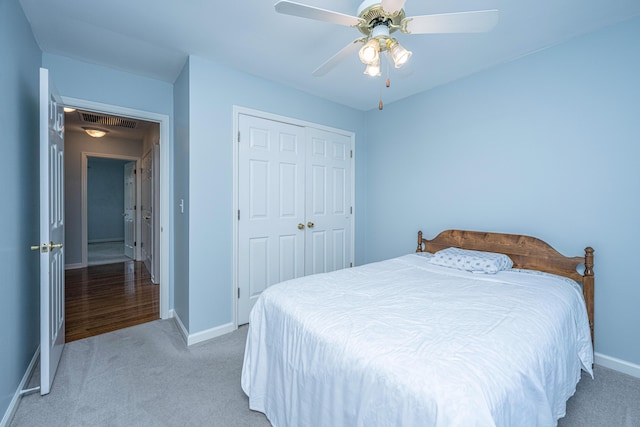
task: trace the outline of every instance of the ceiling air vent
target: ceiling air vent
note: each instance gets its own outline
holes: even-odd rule
[[[131,129],[135,129],[137,126],[137,120],[126,119],[118,117],[96,114],[95,113],[81,112],[80,114],[83,121],[88,123],[101,125],[118,127]]]

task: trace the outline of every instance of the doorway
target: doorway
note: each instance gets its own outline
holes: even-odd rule
[[[67,258],[69,263],[77,265],[79,253],[81,268],[65,270],[65,301],[67,342],[159,319],[159,288],[149,280],[150,274],[140,259],[140,194],[139,173],[143,149],[158,142],[159,130],[156,123],[105,114],[100,112],[77,109],[66,113],[65,133],[67,161],[65,161],[66,189],[65,205]],[[80,186],[71,178],[76,175],[79,163]],[[97,136],[93,134],[94,129],[102,132]]]
[[[153,144],[158,147],[158,186],[153,190],[160,194],[169,194],[169,116],[83,100],[63,97],[63,104],[93,113],[98,116],[111,116],[128,121],[137,121],[141,120],[151,122],[156,128]],[[155,287],[156,297],[155,301],[156,311],[155,318],[170,318],[169,307],[169,265],[170,261],[169,248],[169,204],[168,197],[160,197],[157,205],[154,209],[157,220],[156,236],[158,251],[159,270],[156,274]],[[142,281],[151,282],[147,274],[145,266],[140,255],[140,211],[139,178],[136,178],[138,182],[135,208],[136,222],[137,226],[133,256],[137,261],[132,260],[119,264],[121,278],[123,282],[122,288],[131,292],[138,284],[128,279],[139,276]],[[76,259],[72,261],[68,268],[78,268],[85,271],[81,273],[83,280],[92,277],[88,270],[88,260],[82,255],[83,250],[76,254]],[[139,150],[135,155],[125,156],[120,156],[120,160],[128,160],[137,162],[136,170],[140,169],[143,152]],[[76,158],[88,159],[95,155],[106,157],[105,149],[94,150],[95,146],[91,148],[85,148],[87,154],[92,152],[91,156],[77,156]],[[81,220],[87,216],[81,215],[78,222],[83,225],[77,229],[79,235],[71,236],[81,242],[88,241],[81,235],[88,225]],[[81,176],[75,176],[70,179],[80,182],[82,187],[80,193],[86,192],[87,188],[86,183]],[[109,142],[105,138],[95,141],[105,145]],[[112,130],[103,123],[100,123],[101,127]],[[153,305],[154,303],[148,301],[144,304]],[[94,267],[104,269],[104,265]],[[80,167],[79,171],[87,169]],[[84,236],[88,236],[88,230]]]
[[[141,204],[136,199],[136,191],[135,172],[138,159],[130,158],[94,157],[84,153],[86,157],[86,174],[83,174],[83,183],[86,175],[86,209],[87,239],[86,244],[87,266],[100,265],[128,261],[134,259],[135,237],[135,206]],[[83,167],[85,162],[83,158]]]

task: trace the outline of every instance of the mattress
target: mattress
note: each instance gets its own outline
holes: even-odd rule
[[[512,269],[493,274],[479,274],[433,265],[423,256],[412,254],[354,268],[295,279],[275,285],[264,291],[251,312],[241,382],[251,409],[263,412],[274,426],[528,426],[554,425],[565,414],[566,402],[574,393],[583,369],[592,375],[593,352],[584,300],[579,285],[568,279],[544,273]]]

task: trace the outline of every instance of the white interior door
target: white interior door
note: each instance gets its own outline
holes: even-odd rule
[[[153,178],[153,154],[151,149],[142,157],[141,176],[141,238],[140,247],[142,259],[148,272],[152,275],[153,269],[153,217],[152,213],[153,209],[153,190],[152,186]]]
[[[305,275],[334,271],[350,266],[351,250],[351,212],[352,208],[351,185],[351,137],[314,128],[307,128],[306,183],[306,206],[305,213],[307,229],[305,243]]]
[[[239,118],[239,153],[238,246],[238,324],[248,323],[251,308],[262,291],[272,284],[304,275],[304,235],[305,231],[304,196],[305,131],[303,127],[241,114]]]
[[[41,342],[40,352],[41,380],[40,393],[44,395],[49,394],[63,350],[65,341],[64,282],[64,188],[63,180],[64,172],[64,117],[62,101],[52,83],[47,69],[40,68],[40,75],[40,195],[40,245],[32,248],[40,250],[40,278],[41,300],[40,308]]]
[[[135,162],[127,162],[124,166],[124,209],[123,213],[124,227],[124,250],[125,256],[134,259],[135,231],[135,211],[136,201]]]

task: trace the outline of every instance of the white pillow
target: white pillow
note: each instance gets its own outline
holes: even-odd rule
[[[478,273],[485,273],[494,274],[499,271],[509,269],[513,266],[513,262],[507,255],[490,252],[467,250],[451,247],[436,252],[433,257],[428,259],[428,262],[437,265]]]

